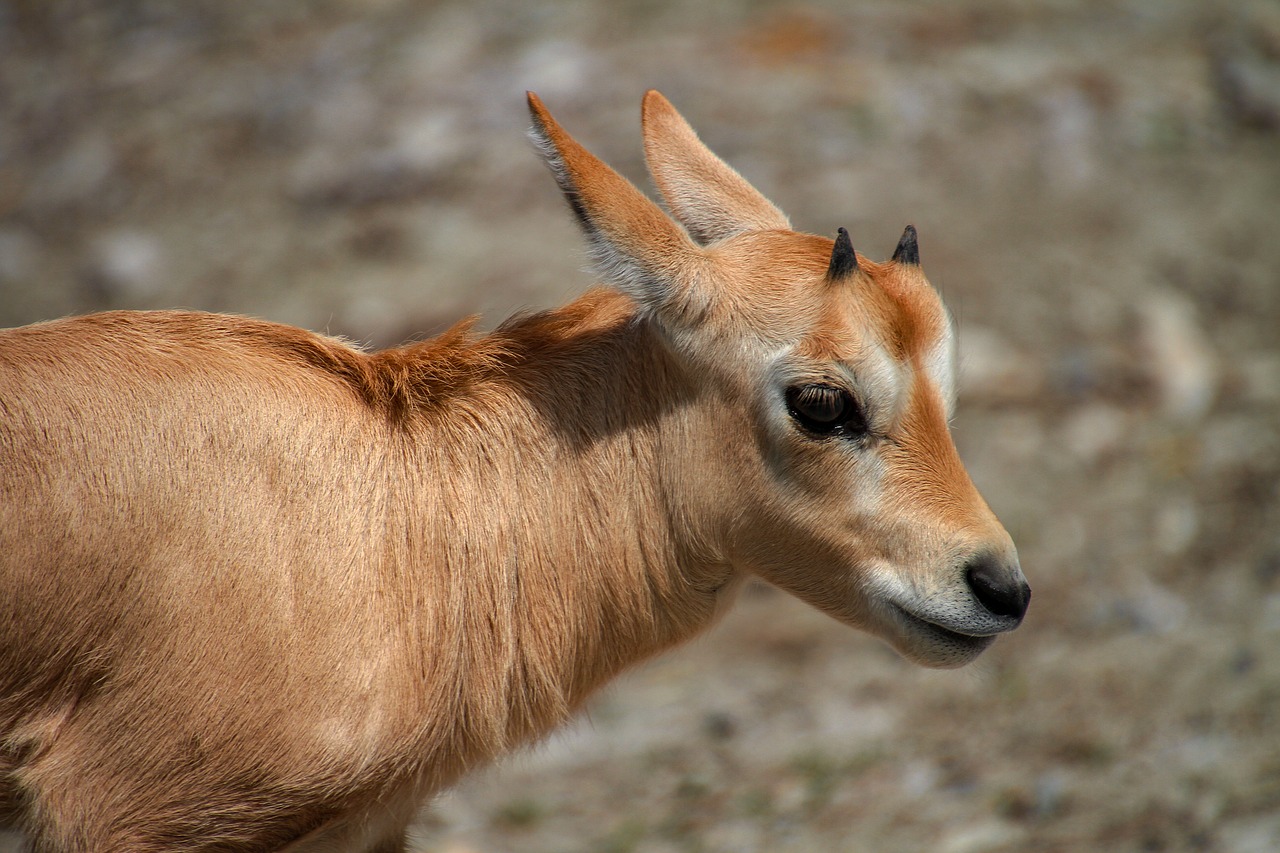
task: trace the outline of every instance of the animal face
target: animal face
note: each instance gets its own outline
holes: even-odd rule
[[[793,232],[785,216],[705,147],[666,100],[652,92],[645,100],[644,127],[648,166],[674,220],[567,135],[531,95],[535,135],[591,243],[601,274],[634,297],[707,401],[698,414],[697,445],[688,474],[702,492],[728,563],[754,573],[847,623],[877,634],[916,662],[938,666],[963,665],[1021,621],[1030,596],[1011,540],[971,482],[948,431],[956,391],[952,321],[921,269],[915,231],[908,226],[889,262],[877,263],[857,253],[842,228],[836,240]]]
[[[777,289],[797,296],[770,305],[757,327],[789,330],[787,340],[762,335],[731,381],[749,402],[751,439],[740,445],[753,451],[729,467],[738,473],[734,493],[750,504],[731,539],[744,566],[838,618],[882,636],[910,658],[934,665],[962,665],[986,647],[994,635],[1018,625],[1027,602],[1012,542],[972,484],[956,452],[947,427],[954,401],[954,336],[947,312],[915,263],[877,264],[859,257],[856,270],[836,280],[819,272],[776,282]],[[757,486],[748,492],[741,484],[752,479]]]

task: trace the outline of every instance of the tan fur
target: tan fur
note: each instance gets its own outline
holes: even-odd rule
[[[964,664],[1022,617],[989,614],[966,585],[963,567],[979,553],[999,555],[1007,582],[1022,583],[1009,538],[971,485],[948,434],[950,321],[917,268],[860,259],[854,281],[826,281],[831,239],[792,233],[774,207],[706,149],[666,100],[651,92],[645,99],[646,152],[675,221],[569,137],[531,94],[535,136],[587,233],[604,277],[624,292],[599,289],[558,310],[517,320],[481,338],[464,324],[431,341],[372,354],[303,330],[238,317],[182,312],[114,312],[0,331],[0,822],[23,827],[40,851],[276,850],[398,850],[417,804],[468,770],[557,726],[619,670],[687,639],[713,622],[744,577],[755,573],[929,665]],[[782,399],[787,385],[814,379],[848,384],[865,403],[874,435],[864,440],[816,439],[796,426]]]

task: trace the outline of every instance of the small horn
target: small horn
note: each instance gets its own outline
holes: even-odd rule
[[[917,239],[917,231],[913,225],[907,225],[892,256],[892,262],[919,266],[920,262]]]
[[[827,274],[828,281],[838,281],[851,275],[858,267],[856,254],[846,229],[842,227],[838,230]]]

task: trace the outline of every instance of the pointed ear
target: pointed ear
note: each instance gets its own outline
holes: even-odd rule
[[[682,223],[697,242],[706,244],[744,231],[790,229],[789,218],[701,142],[692,128],[667,100],[655,90],[649,90],[643,101],[642,119],[647,165],[657,187],[673,216]]]
[[[696,292],[700,269],[706,258],[684,230],[632,184],[580,145],[556,122],[534,92],[527,95],[533,123],[530,134],[545,159],[588,239],[597,270],[604,278],[668,321],[690,322],[705,313],[707,295]]]

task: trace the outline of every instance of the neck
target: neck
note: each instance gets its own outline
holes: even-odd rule
[[[419,416],[425,438],[414,439],[417,482],[416,517],[426,520],[415,565],[426,608],[422,638],[429,693],[456,706],[435,712],[434,720],[460,719],[468,731],[452,733],[488,755],[542,733],[564,720],[595,689],[624,668],[691,637],[712,622],[736,585],[730,568],[696,544],[697,504],[674,489],[674,475],[692,470],[680,436],[698,402],[682,372],[626,298],[595,291],[564,309],[507,326],[475,344],[503,353],[487,378],[474,380],[469,392]]]

